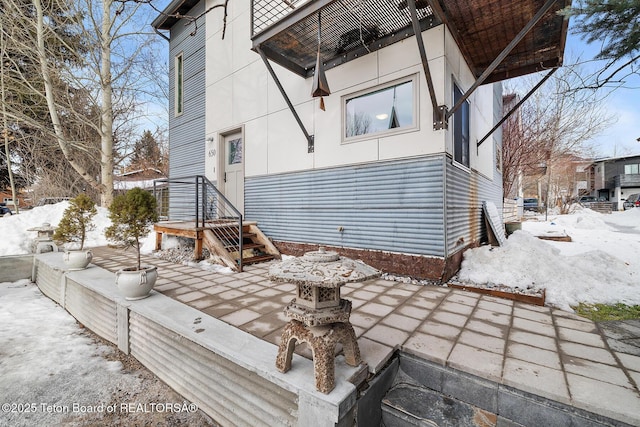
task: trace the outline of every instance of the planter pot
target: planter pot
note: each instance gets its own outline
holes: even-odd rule
[[[509,222],[504,224],[507,236],[512,235],[515,231],[523,229],[522,228],[522,223],[520,222]]]
[[[125,298],[127,300],[136,300],[146,298],[154,286],[157,279],[157,267],[142,267],[140,271],[133,268],[127,268],[116,272],[116,284],[120,292]]]
[[[92,260],[92,252],[89,250],[66,250],[63,255],[63,260],[69,271],[70,270],[78,270],[85,269]]]

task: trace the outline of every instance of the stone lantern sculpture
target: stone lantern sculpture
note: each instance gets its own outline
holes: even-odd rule
[[[349,321],[351,302],[340,297],[340,289],[345,283],[368,280],[380,276],[379,271],[361,262],[342,257],[337,252],[327,252],[321,246],[318,251],[307,252],[304,256],[279,263],[270,268],[269,276],[272,281],[291,283],[297,286],[296,297],[285,307],[285,314],[291,319],[283,331],[276,362],[277,369],[284,373],[291,369],[292,356],[297,343],[307,343],[313,352],[314,370],[316,388],[323,393],[328,393],[334,388],[335,380],[334,360],[336,344],[342,344],[346,363],[352,366],[357,366],[362,362],[354,330]]]
[[[53,235],[57,227],[53,227],[50,223],[43,223],[42,226],[29,228],[27,231],[37,231],[37,236],[35,246],[35,253],[39,254],[45,252],[49,251],[58,252],[58,248],[56,244],[53,240]]]

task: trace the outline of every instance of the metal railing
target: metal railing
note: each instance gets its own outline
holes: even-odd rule
[[[154,181],[154,196],[156,197],[160,221],[174,221],[193,224],[196,229],[209,229],[222,243],[229,253],[237,252],[238,255],[236,261],[239,271],[242,271],[243,233],[242,227],[243,219],[242,215],[238,210],[205,176],[198,175],[189,177],[162,179]]]

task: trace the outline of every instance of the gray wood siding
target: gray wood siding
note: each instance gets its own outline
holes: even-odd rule
[[[247,220],[256,220],[263,231],[274,240],[319,244],[435,256],[444,256],[443,182],[444,164],[442,155],[423,158],[266,176],[247,178],[245,184],[245,216]]]
[[[169,175],[173,178],[205,173],[205,41],[206,35],[205,20],[203,16],[198,22],[198,29],[195,35],[189,35],[195,29],[193,25],[185,26],[182,20],[171,28],[169,61],[170,65],[169,81],[170,85],[169,108],[170,144],[170,165]],[[175,98],[174,59],[181,51],[183,55],[184,78],[183,87],[183,114],[175,117]],[[190,11],[189,15],[198,15],[204,11],[204,2],[200,2]]]

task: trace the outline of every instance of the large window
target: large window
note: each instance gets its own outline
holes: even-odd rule
[[[458,110],[454,113],[453,118],[454,154],[454,160],[458,163],[463,165],[469,168],[469,156],[470,122],[470,109],[469,102],[465,101]],[[455,83],[453,96],[454,100],[454,105],[462,98],[463,94]]]
[[[175,68],[174,70],[175,80],[175,115],[177,116],[183,114],[184,104],[184,66],[183,53],[179,53],[181,54],[176,55],[174,64]]]
[[[625,174],[639,174],[640,171],[639,166],[638,164],[627,164],[629,165],[625,165]]]
[[[368,92],[345,98],[344,107],[344,136],[345,140],[371,134],[390,134],[411,129],[416,127],[416,103],[415,99],[416,81],[413,79],[396,82]]]

